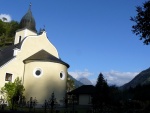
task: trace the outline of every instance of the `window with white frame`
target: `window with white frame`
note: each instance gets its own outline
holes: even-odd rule
[[[43,72],[41,68],[35,68],[33,72],[33,75],[38,78],[42,76]]]
[[[12,79],[12,74],[10,73],[6,73],[5,80],[6,81],[10,81],[11,83]]]
[[[65,79],[65,73],[66,72],[62,71],[60,73],[60,79],[63,80]]]

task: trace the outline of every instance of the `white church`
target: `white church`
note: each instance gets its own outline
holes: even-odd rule
[[[31,6],[30,6],[27,12],[22,18],[20,22],[20,29],[17,30],[15,36],[14,43],[13,45],[6,48],[0,50],[0,88],[4,86],[4,84],[10,81],[10,82],[14,82],[14,80],[18,77],[21,79],[23,84],[25,88],[25,90],[24,94],[26,98],[26,100],[29,100],[31,96],[32,97],[37,99],[38,103],[38,105],[42,105],[45,101],[45,99],[49,99],[52,93],[54,92],[58,104],[62,104],[61,102],[65,96],[66,92],[66,87],[67,77],[69,65],[65,62],[60,59],[58,52],[54,45],[50,42],[47,36],[45,31],[43,31],[39,34],[37,33],[36,28],[36,24],[33,16],[31,10]]]

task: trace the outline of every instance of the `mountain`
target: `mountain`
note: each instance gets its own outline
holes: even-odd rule
[[[86,78],[82,78],[78,79],[78,80],[85,85],[93,85],[91,81]]]
[[[127,83],[120,87],[120,89],[124,89],[122,90],[126,89],[129,89],[131,86],[133,88],[137,86],[138,85],[145,85],[150,84],[150,68],[147,69],[141,72],[137,75],[128,83]]]
[[[84,85],[84,84],[74,78],[70,75],[68,73],[69,78],[74,81],[75,87],[76,88],[80,87],[80,86]]]

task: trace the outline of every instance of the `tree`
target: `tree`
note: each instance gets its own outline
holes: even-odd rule
[[[19,29],[19,23],[17,21],[5,22],[0,19],[0,47],[4,47],[7,46],[12,45],[14,41],[14,37],[17,29]]]
[[[146,1],[148,2],[143,3],[143,4],[142,8],[141,6],[136,7],[137,15],[135,17],[131,17],[131,18],[130,20],[136,23],[136,24],[132,26],[132,32],[135,33],[135,34],[140,36],[140,40],[144,39],[143,43],[147,45],[150,43],[150,0]]]
[[[67,92],[69,92],[75,89],[75,86],[74,81],[69,77],[72,76],[68,74],[67,77]]]
[[[24,86],[22,85],[22,81],[18,78],[20,77],[17,77],[14,82],[9,82],[4,85],[5,86],[1,88],[1,90],[4,94],[5,98],[7,99],[9,106],[9,107],[13,109],[14,105],[17,104],[18,100],[19,102],[19,96],[20,98],[23,97],[23,93],[25,90]]]
[[[54,106],[55,106],[57,102],[55,96],[54,91],[51,95],[50,101],[49,99],[51,109],[51,113],[53,113]]]
[[[2,16],[2,20],[6,22],[7,20],[7,18],[3,17]]]
[[[109,87],[106,80],[104,78],[102,73],[100,73],[97,79],[97,82],[95,86],[95,94],[93,98],[94,103],[92,103],[97,105],[95,106],[102,107],[102,104],[106,103],[105,104],[108,102],[109,98]]]
[[[98,89],[103,90],[104,87],[108,87],[106,80],[104,78],[102,73],[100,73],[98,77],[97,82],[95,87]]]
[[[114,85],[110,86],[109,87],[109,100],[110,102],[108,103],[114,106],[118,105],[120,100],[121,100],[121,95],[122,97],[121,93],[122,94],[118,87]]]

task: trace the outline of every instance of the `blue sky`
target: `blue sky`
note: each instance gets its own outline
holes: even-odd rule
[[[13,20],[20,21],[22,17],[27,11],[29,7],[30,1],[32,4],[32,13],[36,21],[36,26],[37,30],[45,26],[46,31],[49,39],[54,45],[57,49],[59,53],[61,59],[69,64],[70,68],[68,70],[70,74],[76,78],[84,77],[88,78],[95,84],[97,78],[100,72],[102,73],[107,80],[109,84],[121,85],[127,82],[133,78],[137,74],[141,71],[146,69],[150,67],[149,63],[150,61],[150,51],[149,53],[150,47],[145,45],[140,41],[138,36],[134,36],[136,35],[131,32],[131,27],[134,23],[130,21],[130,17],[136,15],[136,10],[135,6],[141,5],[146,0],[8,0],[1,0],[0,13],[1,18],[4,14],[8,19]]]

